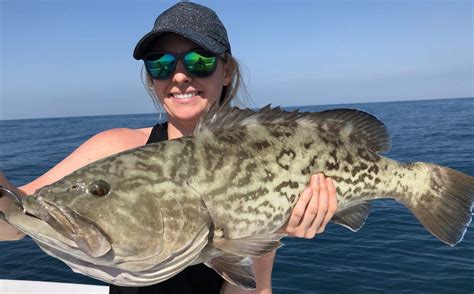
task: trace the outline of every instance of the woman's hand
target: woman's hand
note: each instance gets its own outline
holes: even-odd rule
[[[337,199],[335,186],[331,178],[325,178],[323,174],[316,174],[311,176],[309,187],[308,187],[302,192],[298,201],[295,206],[285,229],[284,232],[289,235],[308,239],[313,238],[316,234],[323,233],[327,224],[335,213],[337,209]]]

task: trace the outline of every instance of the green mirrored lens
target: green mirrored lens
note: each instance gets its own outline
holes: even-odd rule
[[[176,62],[176,58],[170,54],[158,54],[156,55],[148,56],[145,62],[146,67],[149,73],[153,79],[166,79],[171,75],[174,70]]]
[[[213,73],[215,69],[217,64],[217,60],[216,56],[214,56],[201,52],[191,51],[184,56],[184,62],[189,72],[194,75],[199,77],[208,76]]]

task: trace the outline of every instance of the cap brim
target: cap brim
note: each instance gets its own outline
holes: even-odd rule
[[[153,44],[156,39],[161,36],[167,33],[174,33],[182,36],[192,41],[202,48],[213,53],[218,55],[222,54],[226,51],[226,47],[215,40],[203,34],[194,31],[190,31],[182,30],[178,31],[170,29],[153,31],[152,31],[147,34],[140,39],[135,48],[133,53],[133,57],[137,60],[143,59],[150,51]]]

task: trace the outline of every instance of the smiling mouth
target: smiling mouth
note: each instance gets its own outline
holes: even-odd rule
[[[203,92],[197,91],[193,91],[195,92],[181,93],[170,93],[170,97],[171,97],[178,99],[189,99],[202,93]]]

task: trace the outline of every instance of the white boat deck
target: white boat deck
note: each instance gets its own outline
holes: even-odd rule
[[[13,280],[4,280],[0,279],[0,294],[22,294],[26,293],[45,294],[91,294],[108,294],[109,290],[107,286],[85,285],[81,284],[62,283],[52,282],[33,281]]]

